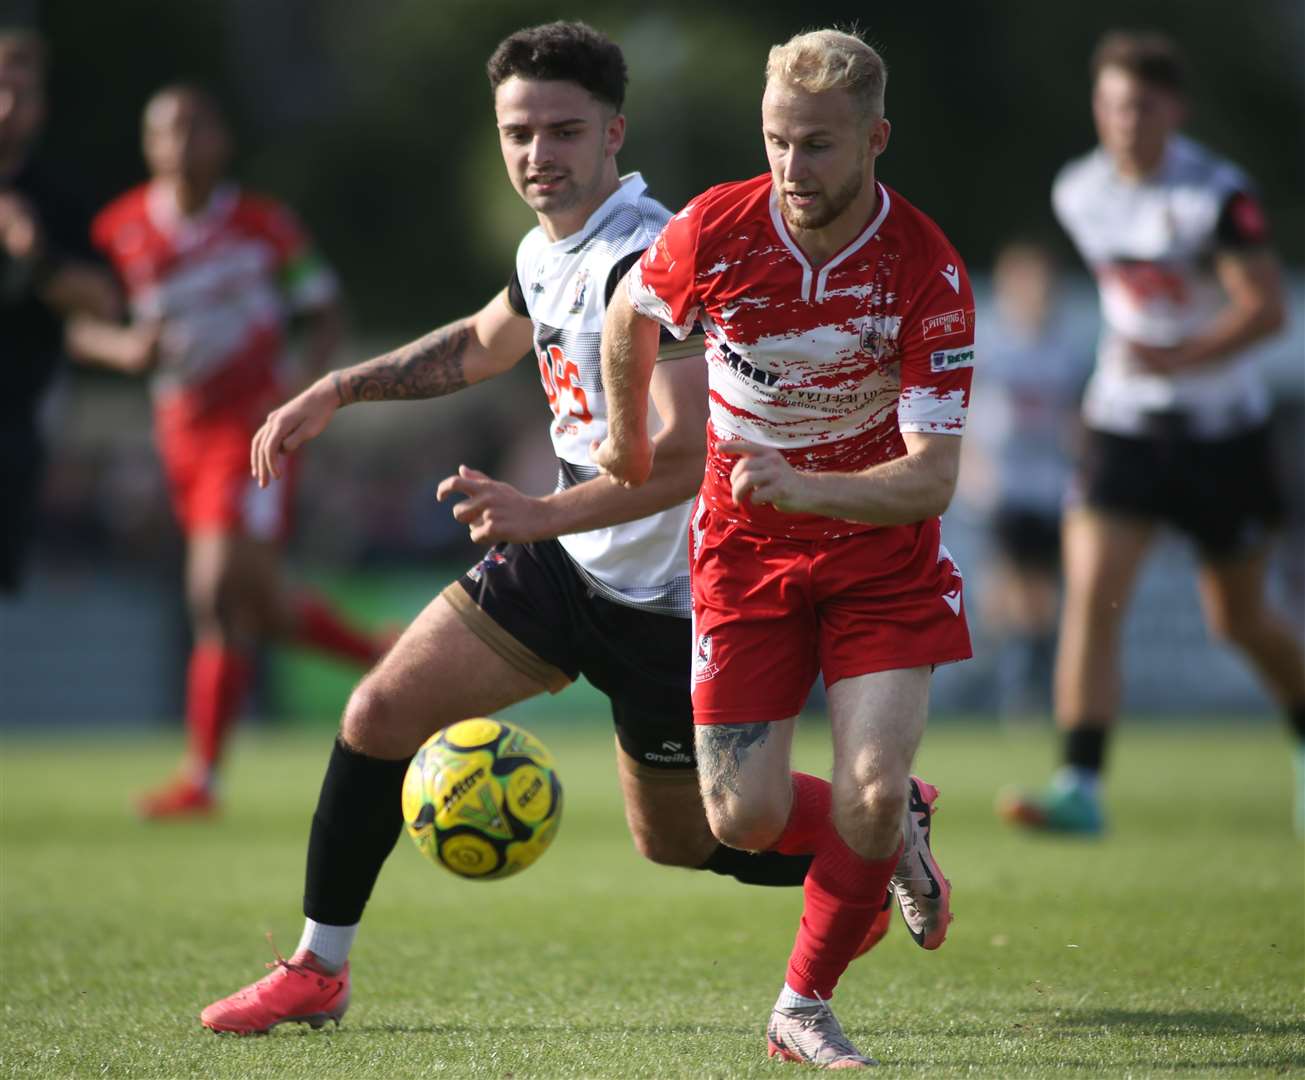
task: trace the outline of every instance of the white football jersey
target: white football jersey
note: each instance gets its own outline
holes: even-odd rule
[[[976,349],[985,360],[976,373],[973,393],[982,406],[972,412],[966,432],[984,451],[995,470],[993,496],[999,506],[1052,516],[1059,514],[1064,493],[1069,484],[1081,395],[1092,363],[1089,342],[1076,339],[1058,313],[1053,311],[1038,332],[1008,323],[999,312],[981,312],[977,324]]]
[[[1145,432],[1150,414],[1181,413],[1196,437],[1220,438],[1263,422],[1269,408],[1267,392],[1249,359],[1235,357],[1189,372],[1162,375],[1147,370],[1131,356],[1129,341],[1155,346],[1171,346],[1204,330],[1226,301],[1213,272],[1212,257],[1220,250],[1264,244],[1268,235],[1248,177],[1237,168],[1185,137],[1172,137],[1162,167],[1143,182],[1122,177],[1101,147],[1064,167],[1052,188],[1055,213],[1098,280],[1103,323],[1096,368],[1085,394],[1084,417],[1091,428],[1126,435]]]
[[[513,309],[532,320],[539,371],[552,414],[550,433],[559,464],[559,492],[600,475],[590,459],[590,443],[603,440],[607,431],[606,403],[601,378],[600,341],[606,306],[611,292],[629,267],[656,238],[671,215],[665,207],[646,194],[646,185],[637,172],[622,178],[620,188],[572,235],[552,242],[540,226],[530,231],[518,247],[515,278],[508,290]],[[688,617],[691,611],[687,549],[687,531],[691,500],[667,510],[629,523],[559,537],[559,543],[594,590],[613,601],[648,610]],[[701,337],[688,347],[660,353],[662,360],[701,351]],[[658,430],[655,414],[649,428]]]

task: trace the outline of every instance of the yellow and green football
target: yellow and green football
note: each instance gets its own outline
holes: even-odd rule
[[[550,845],[558,830],[562,809],[562,789],[551,753],[533,734],[510,722],[485,717],[458,722],[430,737],[415,754],[407,770],[402,791],[402,808],[407,831],[425,858],[467,879],[488,880],[508,877],[531,865]]]

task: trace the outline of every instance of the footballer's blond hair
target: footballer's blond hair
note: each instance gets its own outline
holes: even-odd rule
[[[812,94],[841,88],[851,94],[869,120],[883,118],[887,67],[877,51],[855,34],[835,29],[821,29],[796,35],[785,43],[771,47],[765,70],[767,82],[779,81]]]

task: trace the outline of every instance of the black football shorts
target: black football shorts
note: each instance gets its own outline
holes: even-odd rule
[[[996,548],[1007,561],[1017,567],[1043,570],[1054,573],[1059,571],[1061,559],[1060,515],[1016,506],[999,506],[994,514],[992,528]]]
[[[1272,532],[1283,520],[1284,512],[1270,430],[1266,425],[1217,440],[1192,438],[1177,422],[1167,431],[1161,425],[1154,433],[1132,438],[1089,429],[1078,479],[1082,505],[1131,517],[1165,522],[1193,539],[1204,562],[1233,561],[1262,549]]]
[[[643,769],[664,770],[696,770],[690,687],[692,647],[690,619],[641,610],[606,599],[587,583],[555,540],[518,544],[500,544],[490,549],[481,560],[442,593],[475,634],[516,668],[537,679],[555,694],[582,675],[609,699],[618,741],[623,751]]]

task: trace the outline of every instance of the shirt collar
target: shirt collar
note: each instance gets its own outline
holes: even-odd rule
[[[639,172],[632,172],[621,177],[619,186],[590,216],[581,228],[572,234],[552,242],[548,247],[557,251],[568,251],[577,247],[610,216],[618,206],[635,202],[647,190],[647,186]]]

